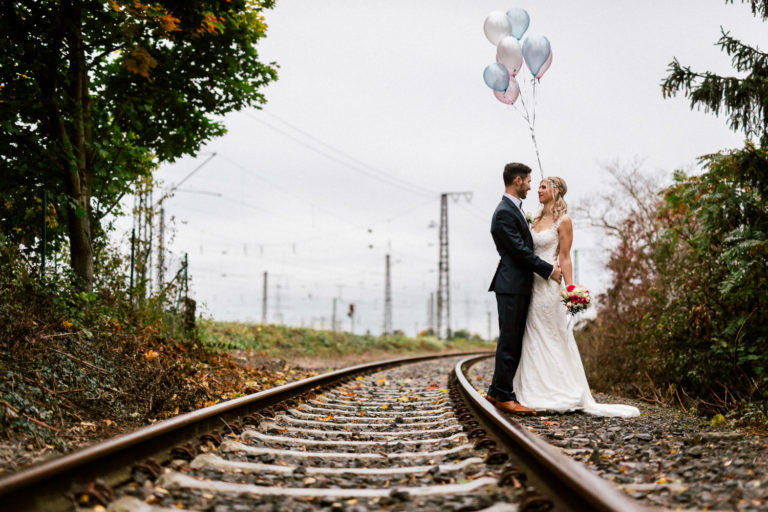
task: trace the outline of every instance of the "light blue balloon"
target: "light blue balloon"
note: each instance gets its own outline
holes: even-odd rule
[[[506,91],[510,82],[510,75],[506,67],[500,63],[494,63],[486,67],[483,73],[483,79],[488,87],[496,91]]]
[[[549,41],[544,35],[529,35],[524,42],[522,48],[522,54],[528,68],[534,77],[536,76],[549,57],[551,52],[551,46]]]
[[[507,11],[506,14],[512,25],[512,35],[519,40],[521,39],[528,28],[530,23],[530,17],[525,9],[514,7]]]

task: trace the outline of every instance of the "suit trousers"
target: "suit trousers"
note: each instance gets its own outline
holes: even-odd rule
[[[523,336],[525,329],[531,295],[513,294],[500,294],[496,293],[499,322],[499,336],[497,344],[494,372],[491,383],[487,394],[499,401],[517,400],[513,388],[513,379],[518,367],[521,357]]]

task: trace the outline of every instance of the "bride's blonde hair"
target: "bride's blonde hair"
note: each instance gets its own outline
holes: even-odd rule
[[[553,217],[553,222],[557,222],[561,217],[567,213],[567,204],[563,198],[567,191],[567,186],[564,180],[559,177],[551,176],[546,178],[546,179],[553,193],[554,203],[552,211]],[[533,221],[538,222],[543,216],[544,210],[542,210]]]

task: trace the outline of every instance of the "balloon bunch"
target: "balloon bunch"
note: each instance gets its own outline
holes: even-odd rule
[[[521,46],[520,41],[529,27],[530,17],[527,11],[521,8],[512,8],[506,12],[494,11],[487,16],[484,23],[484,31],[487,38],[496,48],[496,63],[488,65],[484,70],[483,77],[487,86],[491,88],[496,99],[505,104],[514,106],[528,123],[542,176],[543,172],[535,135],[535,119],[536,85],[552,64],[552,52],[549,40],[544,35],[528,35]],[[517,79],[522,80],[523,61],[531,74],[532,101],[526,102]],[[521,107],[516,105],[519,98]]]

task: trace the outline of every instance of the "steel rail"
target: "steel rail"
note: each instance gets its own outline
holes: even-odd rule
[[[456,353],[398,358],[356,365],[287,384],[197,410],[141,428],[55,459],[35,465],[0,479],[0,509],[12,511],[43,510],[47,511],[70,510],[72,506],[71,494],[74,487],[87,485],[98,478],[110,487],[129,480],[131,467],[134,463],[150,458],[162,461],[167,459],[173,448],[201,435],[226,426],[237,419],[326,385],[338,383],[359,374],[421,361],[488,352],[460,352]]]
[[[465,358],[456,364],[454,372],[462,397],[489,434],[507,448],[529,476],[533,476],[533,483],[543,493],[553,497],[558,509],[581,511],[622,512],[639,512],[648,510],[615,488],[609,483],[540,438],[504,415],[477,392],[465,375],[464,369],[489,356],[485,355]]]

